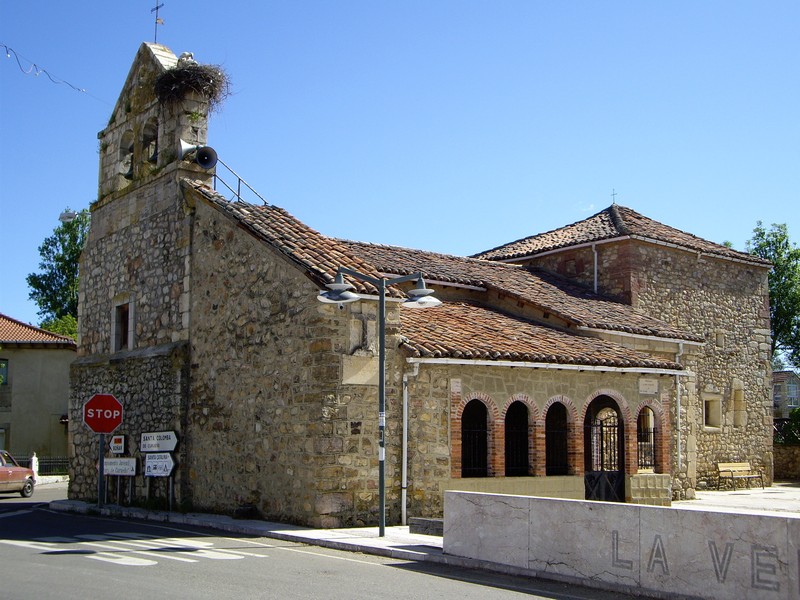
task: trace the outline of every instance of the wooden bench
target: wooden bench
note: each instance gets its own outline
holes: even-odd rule
[[[764,488],[763,473],[752,468],[749,462],[731,462],[729,463],[717,463],[718,475],[718,482],[717,489],[720,489],[720,484],[723,478],[729,478],[732,482],[733,489],[736,490],[736,480],[741,479],[746,480],[749,489],[751,479],[760,479],[762,489]]]

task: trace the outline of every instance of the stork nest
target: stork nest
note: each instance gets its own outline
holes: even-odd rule
[[[206,98],[212,111],[219,107],[224,100],[230,95],[230,84],[228,76],[221,66],[213,65],[190,64],[169,69],[157,77],[154,86],[155,95],[162,104],[169,104],[181,102],[189,92],[194,92]]]

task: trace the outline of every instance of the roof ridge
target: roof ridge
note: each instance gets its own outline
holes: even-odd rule
[[[511,267],[517,269],[525,269],[522,265],[507,263],[500,263],[491,260],[478,258],[471,256],[465,256],[434,251],[382,243],[368,242],[338,238],[329,238],[341,243],[372,247],[414,252],[441,257],[467,261],[485,265],[503,265],[506,267]]]
[[[614,226],[621,235],[631,235],[631,229],[627,225],[624,218],[619,209],[628,207],[623,207],[614,203],[604,211],[608,213]]]

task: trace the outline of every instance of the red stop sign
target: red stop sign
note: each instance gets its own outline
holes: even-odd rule
[[[123,413],[123,408],[121,403],[111,394],[96,394],[84,404],[83,413],[83,418],[85,423],[93,432],[103,434],[111,433],[122,423]]]

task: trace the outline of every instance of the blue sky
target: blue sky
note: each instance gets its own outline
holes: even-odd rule
[[[467,255],[583,219],[616,201],[652,218],[716,242],[729,241],[742,250],[757,221],[787,224],[794,241],[800,240],[800,76],[800,2],[693,2],[405,0],[294,0],[251,2],[164,0],[157,39],[178,54],[190,50],[199,62],[224,66],[232,81],[232,94],[210,123],[208,144],[263,196],[326,235]],[[86,92],[20,70],[14,58],[0,54],[0,252],[3,266],[0,313],[38,324],[37,308],[29,299],[25,275],[38,270],[38,247],[57,225],[63,208],[84,209],[97,197],[98,131],[104,128],[140,43],[154,40],[154,0],[0,3],[0,43],[15,51],[27,71],[33,64]]]

